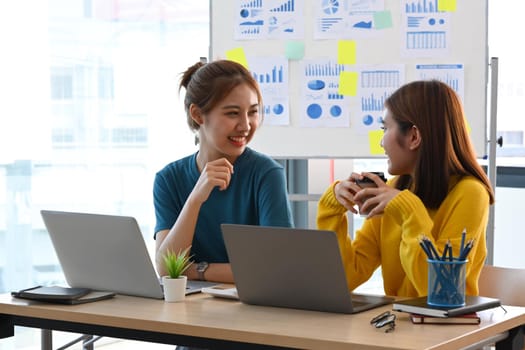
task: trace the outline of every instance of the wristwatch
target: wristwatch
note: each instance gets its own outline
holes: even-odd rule
[[[204,281],[205,279],[205,278],[204,274],[207,269],[209,266],[208,262],[202,261],[197,264],[196,271],[198,272],[198,276],[199,280]]]

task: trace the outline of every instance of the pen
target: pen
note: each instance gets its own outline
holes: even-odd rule
[[[427,256],[428,258],[433,260],[433,257],[431,253],[428,249],[423,240],[424,239],[419,239],[419,244]]]
[[[432,242],[428,237],[424,237],[423,239],[425,244],[427,247],[427,248],[431,253],[431,254],[435,259],[436,260],[441,260],[437,251],[434,246]]]
[[[461,235],[461,240],[459,256],[462,256],[464,248],[465,248],[466,231],[466,228],[464,228]]]
[[[444,247],[442,255],[441,260],[446,260],[448,255],[449,255],[449,250],[450,246],[449,242],[447,242]]]
[[[465,246],[465,247],[462,252],[459,258],[459,260],[465,260],[467,257],[472,248],[474,243],[474,239],[471,239]]]
[[[450,240],[447,241],[448,255],[449,261],[452,262],[454,260],[453,255],[453,251],[452,246],[450,242]]]

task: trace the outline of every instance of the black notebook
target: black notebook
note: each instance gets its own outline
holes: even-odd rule
[[[450,317],[462,315],[501,306],[500,300],[492,298],[477,296],[466,296],[465,299],[466,304],[464,306],[452,308],[446,308],[438,307],[427,304],[427,296],[414,298],[395,301],[392,308],[394,311],[398,311],[411,313],[428,316],[443,317]]]
[[[38,286],[30,288],[12,292],[12,296],[19,298],[47,302],[65,304],[78,304],[97,301],[113,297],[116,293],[103,291],[94,291],[88,288],[76,288],[57,286]]]

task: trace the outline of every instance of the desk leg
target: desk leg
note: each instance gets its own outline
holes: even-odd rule
[[[41,329],[41,350],[52,350],[52,330],[48,329]]]
[[[93,337],[92,335],[86,335],[86,337],[83,342],[83,345],[82,350],[92,350],[94,349],[93,342],[94,342]]]
[[[496,343],[496,350],[522,350],[524,347],[524,340],[525,334],[524,330],[525,326],[521,326],[513,329],[509,330],[509,334],[507,338],[500,341]]]
[[[14,323],[12,317],[11,317],[7,315],[0,315],[0,339],[14,336]]]

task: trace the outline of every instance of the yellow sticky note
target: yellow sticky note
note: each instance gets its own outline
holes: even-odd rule
[[[456,0],[438,0],[438,11],[453,12],[457,11],[456,10]]]
[[[242,47],[238,47],[227,51],[226,53],[226,57],[227,59],[238,63],[242,65],[249,70],[248,65],[248,64],[244,50]]]
[[[381,145],[381,141],[384,134],[383,130],[379,129],[381,130],[377,130],[369,131],[368,135],[369,141],[370,154],[373,155],[382,155],[385,153],[383,148]]]
[[[467,131],[470,135],[471,131],[471,127],[469,123],[467,118],[465,118],[465,122],[467,130]]]
[[[338,59],[337,63],[340,64],[355,64],[356,62],[356,42],[352,40],[341,40],[339,41],[338,42]]]
[[[339,79],[339,85],[338,92],[343,95],[353,96],[357,96],[358,72],[341,71]]]

